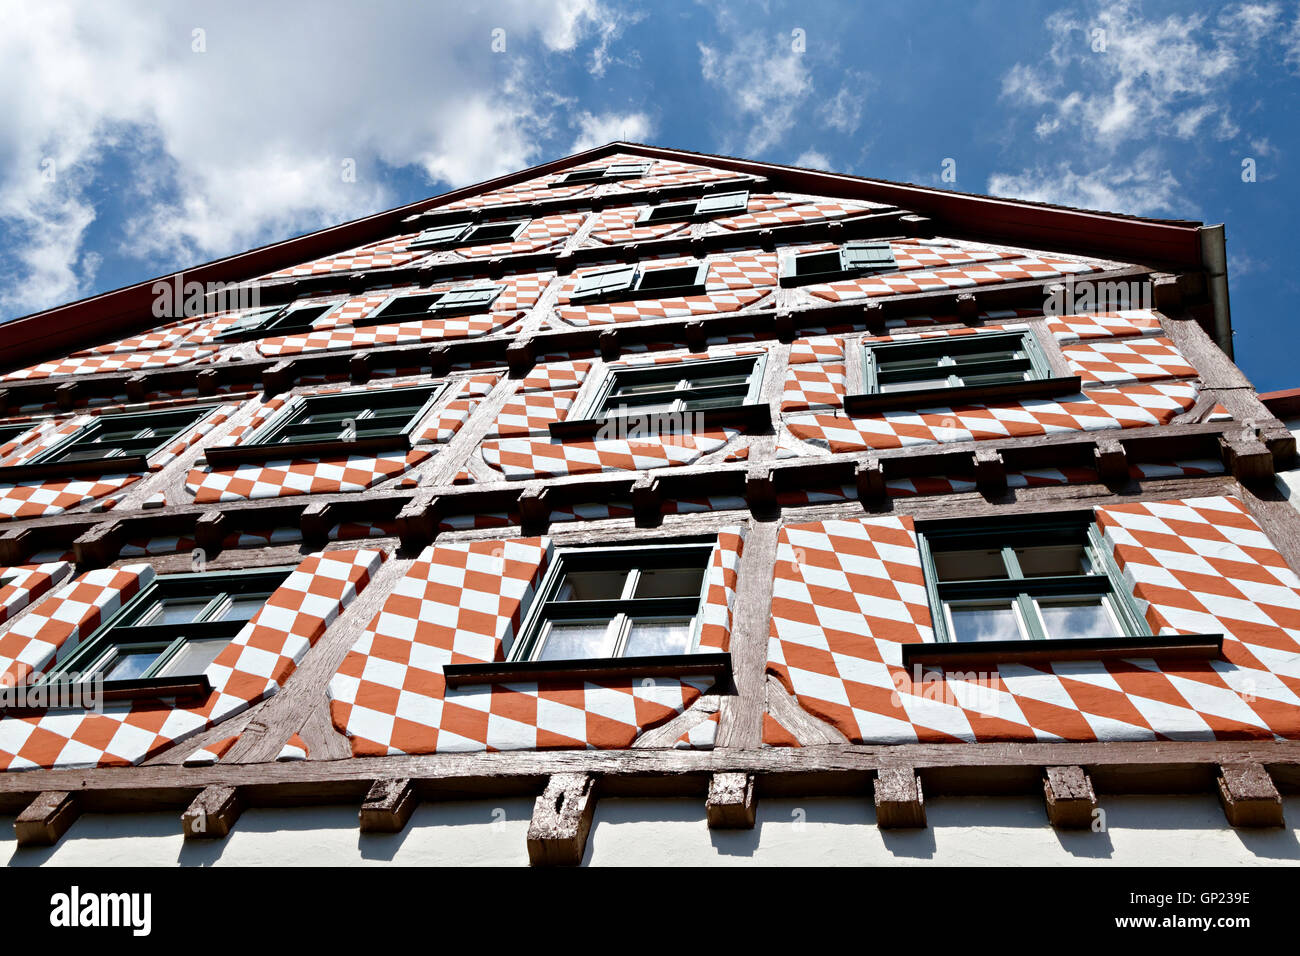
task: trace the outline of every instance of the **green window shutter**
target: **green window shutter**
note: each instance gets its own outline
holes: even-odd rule
[[[893,270],[897,268],[890,244],[886,242],[852,242],[844,245],[840,250],[841,264],[844,271]]]
[[[475,312],[488,309],[502,291],[502,286],[486,286],[451,290],[444,294],[428,310],[434,314],[441,314]]]
[[[467,230],[468,224],[462,222],[431,227],[423,230],[415,240],[410,244],[410,248],[430,248],[447,244],[455,241]]]
[[[747,209],[749,191],[741,191],[708,196],[701,199],[697,205],[696,214],[720,215],[740,213]]]
[[[570,297],[571,302],[587,301],[630,289],[636,273],[636,267],[632,265],[620,265],[587,273],[580,277]]]
[[[604,178],[631,178],[644,176],[648,171],[651,164],[642,162],[635,163],[622,163],[614,164],[606,168],[604,172]]]

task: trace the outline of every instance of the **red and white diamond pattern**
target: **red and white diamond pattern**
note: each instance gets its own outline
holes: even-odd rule
[[[16,518],[24,518],[61,513],[82,504],[94,501],[121,489],[141,478],[138,474],[102,475],[93,479],[62,481],[28,482],[14,485],[0,486],[0,521]]]
[[[1058,341],[1062,343],[1074,342],[1082,339],[1111,338],[1152,335],[1160,335],[1163,331],[1157,316],[1149,310],[1126,310],[1121,312],[1081,314],[1046,317],[1046,324]]]
[[[583,361],[569,361],[535,366],[521,382],[520,391],[533,391],[555,389],[576,388],[584,382],[591,368],[591,362]]]
[[[368,244],[341,254],[329,256],[273,272],[264,278],[300,277],[346,271],[391,268],[408,264],[427,255],[427,250],[408,250],[408,245],[418,237],[418,232],[398,236]]]
[[[489,434],[499,437],[508,437],[539,433],[545,433],[549,424],[564,419],[577,394],[577,390],[571,391],[537,392],[520,392],[503,406]]]
[[[874,204],[859,204],[826,200],[811,202],[772,195],[750,196],[745,213],[713,220],[716,225],[729,230],[739,230],[787,225],[843,217],[856,214],[870,208],[879,208]]]
[[[846,366],[841,362],[820,362],[814,363],[792,364],[788,370],[781,405],[782,412],[802,411],[818,407],[841,407],[846,390]]]
[[[384,558],[379,550],[330,551],[307,557],[208,668],[206,674],[213,689],[201,706],[176,707],[157,701],[105,705],[102,713],[63,710],[0,720],[0,768],[9,770],[131,765],[137,763],[237,713],[278,690],[317,639],[368,583]],[[61,659],[151,579],[154,571],[145,564],[126,568],[91,571],[16,623],[3,640],[16,632],[28,640],[17,656],[25,664],[41,668],[52,658]]]
[[[1098,512],[1102,525],[1155,628],[1173,626],[1185,633],[1225,633],[1225,661],[1157,661],[1147,658],[1029,665],[991,662],[982,681],[901,669],[901,645],[934,640],[920,559],[910,517],[896,517],[787,526],[779,538],[768,666],[807,710],[834,725],[854,742],[892,744],[909,742],[1296,738],[1300,733],[1300,631],[1300,583],[1236,499],[1220,498],[1120,506]]]
[[[211,357],[217,350],[211,347],[167,349],[147,352],[95,354],[67,357],[0,375],[0,380],[17,380],[67,375],[75,375],[142,370],[187,364]]]
[[[838,302],[878,296],[909,294],[946,288],[959,288],[987,284],[1030,280],[1096,271],[1102,268],[1095,264],[1046,255],[1026,255],[1013,261],[993,262],[976,262],[970,265],[949,268],[875,275],[808,286],[807,291],[817,298]],[[905,256],[900,266],[908,259],[930,254],[896,250],[896,257]],[[962,251],[963,255],[978,260],[984,253]],[[989,253],[996,258],[1006,258],[1005,254]]]
[[[700,432],[669,436],[658,440],[641,440],[607,439],[557,442],[527,437],[485,440],[481,446],[484,462],[512,480],[609,471],[650,469],[691,464],[703,456],[718,450],[739,432],[735,429],[712,428]]]
[[[1094,339],[1062,347],[1062,351],[1073,371],[1079,374],[1085,383],[1122,383],[1176,377],[1192,377],[1197,372],[1182,355],[1171,340],[1162,335],[1135,339],[1110,341]]]
[[[580,212],[539,218],[532,221],[514,241],[502,243],[462,247],[454,251],[471,260],[504,256],[547,249],[566,240],[578,230],[586,219],[586,213]]]
[[[786,419],[786,425],[793,436],[836,452],[902,447],[911,445],[1052,434],[1073,431],[1093,431],[1164,424],[1193,406],[1198,391],[1194,383],[1125,386],[1111,390],[1094,390],[1070,400],[1025,400],[994,406],[972,405],[849,417],[839,414],[795,414]]]
[[[121,568],[97,569],[86,573],[54,594],[12,625],[0,638],[0,679],[11,684],[24,682],[31,674],[43,672],[53,663],[64,659],[103,622],[112,616],[125,602],[154,578],[153,569],[147,565],[131,565]],[[7,726],[9,720],[0,720],[0,728]]]
[[[707,679],[636,681],[632,680],[525,682],[447,689],[441,671],[447,663],[504,661],[552,555],[549,538],[433,544],[420,555],[347,656],[329,686],[333,724],[350,738],[354,755],[560,748],[617,748],[629,746],[639,733],[682,713],[706,687]]]
[[[72,573],[73,565],[65,560],[38,564],[0,568],[0,625],[10,619],[49,590],[63,583]],[[4,641],[0,640],[0,649]]]
[[[487,334],[513,324],[521,315],[516,312],[488,312],[442,319],[428,319],[361,327],[343,325],[303,334],[265,339],[257,343],[258,353],[270,357],[326,349],[352,349],[421,341],[468,338]]]
[[[776,255],[765,253],[745,253],[712,259],[705,284],[705,294],[658,299],[643,299],[611,303],[602,303],[579,307],[565,305],[576,280],[571,280],[560,293],[559,317],[574,325],[583,326],[638,321],[646,319],[733,312],[759,301],[775,287],[777,280]],[[663,261],[664,266],[685,264],[694,260],[683,258]]]
[[[737,574],[745,537],[745,526],[722,528],[710,561],[705,602],[700,614],[700,634],[698,644],[699,652],[723,652],[728,651],[736,593]]]
[[[688,230],[691,224],[686,221],[651,223],[636,225],[640,214],[647,206],[627,206],[607,210],[598,216],[589,235],[585,245],[600,245],[623,244],[658,239]]]

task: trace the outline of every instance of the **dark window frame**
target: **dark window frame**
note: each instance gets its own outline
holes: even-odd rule
[[[1036,602],[1043,599],[1067,599],[1071,597],[1102,597],[1118,633],[1100,637],[1120,640],[1153,636],[1109,550],[1091,510],[1038,515],[918,522],[916,532],[936,642],[978,646],[979,642],[958,642],[948,611],[954,602],[974,603],[1010,600],[1016,615],[1019,640],[1027,642],[1075,641],[1081,638],[1052,638],[1047,631]],[[1081,546],[1093,571],[1089,573],[1025,576],[1016,552],[1016,548]],[[935,555],[960,550],[999,551],[1006,577],[940,582]],[[935,545],[966,545],[962,547],[939,547]]]
[[[409,291],[393,294],[374,312],[367,316],[353,321],[353,328],[465,315],[491,311],[491,307],[505,290],[505,286],[493,284],[450,289],[437,293],[422,291]],[[445,305],[441,304],[450,296],[471,292],[489,293],[481,304],[467,305],[460,303]],[[417,311],[397,311],[387,315],[388,311],[399,307],[403,302],[412,299],[430,299],[427,308]]]
[[[340,301],[327,303],[301,302],[294,301],[282,306],[256,310],[255,314],[261,314],[262,318],[255,322],[247,322],[247,316],[243,317],[234,325],[212,337],[216,342],[232,342],[309,333],[315,329],[318,322],[330,316],[344,303]]]
[[[218,656],[252,618],[220,619],[234,597],[268,597],[294,572],[295,566],[280,567],[159,575],[126,603],[65,658],[42,675],[37,684],[46,685],[68,682],[74,672],[83,684],[112,667],[124,653],[158,653],[156,659],[137,677],[102,681],[103,690],[116,698],[166,696],[168,691],[177,694],[205,693],[210,689],[203,674],[163,673],[192,641],[225,641],[213,657]],[[194,622],[184,624],[140,623],[162,606],[164,600],[208,599]]]
[[[694,261],[675,265],[631,264],[618,264],[591,270],[576,277],[575,285],[569,295],[569,304],[577,306],[609,302],[630,301],[650,298],[659,299],[707,294],[707,278],[711,264],[708,260]],[[646,285],[647,280],[655,280],[655,273],[679,271],[684,274],[693,269],[690,280],[667,286]],[[589,280],[606,275],[624,275],[616,284],[607,282],[584,291],[583,284]]]
[[[147,470],[149,459],[167,447],[186,431],[198,425],[220,406],[213,404],[134,412],[121,412],[98,415],[25,462],[0,468],[0,481],[18,481],[66,478],[115,472],[128,473]],[[155,433],[104,444],[104,449],[118,451],[122,454],[67,459],[69,454],[82,448],[94,448],[96,437],[104,435],[108,427],[122,428],[132,424],[137,434],[151,431]],[[180,424],[159,426],[160,419],[178,419]],[[162,434],[156,434],[160,427],[164,429]]]
[[[844,405],[849,413],[869,413],[900,409],[1045,398],[1077,394],[1082,386],[1080,376],[1056,376],[1047,352],[1032,329],[1002,331],[978,331],[968,335],[946,335],[887,342],[860,341],[863,391],[845,396]],[[998,351],[1021,353],[1009,359],[962,363],[962,357]],[[936,359],[936,364],[892,369],[882,368],[887,364],[920,363]],[[914,380],[914,386],[884,390],[884,385],[905,385]],[[946,381],[941,385],[933,383],[941,376]],[[968,382],[972,377],[986,380]]]
[[[684,656],[698,652],[702,614],[707,597],[711,557],[716,547],[716,537],[708,540],[600,547],[561,548],[557,550],[511,646],[506,651],[507,661],[512,664],[536,663],[549,635],[548,625],[556,621],[608,621],[607,628],[617,631],[612,655],[577,659],[591,664],[629,659],[625,654],[633,617],[678,619],[689,616],[691,630]],[[622,596],[615,599],[592,601],[564,601],[555,599],[567,571],[627,570]],[[690,597],[646,598],[631,597],[639,583],[639,575],[646,570],[696,567],[693,563],[682,564],[684,559],[697,562],[702,574],[700,590]]]
[[[785,249],[779,255],[779,284],[783,287],[790,287],[825,283],[841,279],[896,272],[898,267],[889,241],[849,241],[832,249],[814,250]],[[800,264],[824,257],[832,263],[832,267],[814,272],[800,272]],[[872,262],[866,264],[861,260],[865,257]]]
[[[603,167],[593,167],[565,172],[549,184],[547,188],[557,188],[575,185],[586,185],[625,180],[645,178],[654,163],[648,160],[644,162],[636,161],[613,163]]]
[[[648,206],[640,210],[635,224],[644,225],[678,222],[705,221],[713,218],[739,214],[748,210],[749,190],[740,190],[723,193],[708,194],[696,200],[669,200],[653,206]],[[705,209],[701,207],[732,197],[740,197],[738,203],[731,208],[715,209]],[[657,215],[662,211],[668,211],[679,207],[688,210],[680,215]]]
[[[738,422],[751,430],[770,425],[770,407],[761,398],[767,363],[766,353],[756,353],[627,366],[607,366],[588,397],[573,407],[566,420],[550,423],[549,430],[554,437],[578,436],[595,432],[612,423],[623,421],[643,423],[655,434],[676,431],[687,415],[706,426],[727,422]],[[616,390],[623,384],[653,384],[663,381],[662,390],[640,393],[641,404],[649,405],[669,397],[684,406],[664,412],[639,412],[633,408],[620,411],[609,408],[612,400],[617,399]],[[685,405],[692,391],[722,390],[736,391],[735,401],[724,405],[692,408]],[[693,386],[689,383],[711,372],[717,377],[733,377],[743,372],[747,380],[741,385]],[[708,398],[703,394],[692,397]]]
[[[467,221],[459,223],[440,224],[427,227],[413,240],[407,246],[408,250],[436,250],[451,249],[516,241],[525,229],[532,223],[533,218],[522,218],[496,221],[478,222]],[[477,232],[501,226],[514,226],[509,236],[477,236]],[[425,238],[431,233],[449,233],[454,229],[458,229],[455,235]]]

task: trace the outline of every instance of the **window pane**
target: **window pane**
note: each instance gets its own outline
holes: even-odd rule
[[[650,415],[670,412],[674,410],[675,403],[671,401],[665,402],[660,401],[640,402],[617,401],[611,403],[605,412],[606,415],[621,415],[625,414]]]
[[[999,549],[980,549],[978,550],[938,551],[932,553],[939,581],[951,581],[989,579],[1006,579],[1008,574]]]
[[[482,241],[512,239],[519,229],[520,223],[516,222],[488,224],[474,228],[467,237],[467,240]]]
[[[230,641],[226,638],[209,638],[188,641],[180,647],[170,660],[160,669],[159,676],[200,676]]]
[[[971,642],[1018,639],[1021,635],[1015,611],[1010,601],[1004,601],[949,605],[955,640],[959,642]]]
[[[1094,597],[1047,599],[1037,601],[1047,638],[1069,638],[1112,637],[1120,634],[1121,630],[1112,618],[1101,596]]]
[[[1017,548],[1015,552],[1023,575],[1029,577],[1056,575],[1074,575],[1095,573],[1083,544],[1060,545]]]
[[[701,590],[704,574],[704,567],[693,568],[669,568],[644,570],[641,574],[634,593],[634,598],[691,597],[697,596]]]
[[[805,254],[796,257],[796,274],[800,276],[840,271],[840,258],[838,250],[821,253]]]
[[[606,657],[613,650],[607,647],[608,622],[551,622],[544,643],[537,656],[537,660],[561,660]]]
[[[108,447],[93,443],[77,448],[75,447],[65,453],[59,455],[57,460],[71,462],[109,458],[122,457],[124,453],[123,449],[116,447]]]
[[[693,285],[698,270],[696,266],[688,266],[673,268],[664,268],[649,270],[643,273],[638,288],[643,289],[665,289]]]
[[[557,592],[555,600],[566,601],[597,600],[612,600],[620,598],[627,575],[625,570],[615,571],[571,571],[566,573]]]
[[[631,382],[616,384],[613,394],[620,396],[627,396],[641,394],[650,394],[674,390],[677,386],[677,382],[661,381],[656,380],[647,382]]]
[[[891,393],[911,391],[930,388],[940,388],[947,387],[949,383],[947,377],[941,378],[919,379],[910,381],[882,383],[879,390],[883,393]]]
[[[138,678],[147,670],[160,655],[161,651],[153,650],[151,651],[133,651],[121,653],[111,660],[104,674],[104,680],[124,680]]]
[[[720,374],[712,375],[704,374],[691,377],[688,381],[689,387],[719,387],[729,385],[746,385],[749,380],[749,374]]]
[[[992,385],[1023,381],[1027,380],[1028,373],[1021,371],[1004,372],[973,375],[961,375],[962,383],[967,386]]]
[[[696,208],[695,203],[687,202],[661,206],[653,208],[646,219],[651,222],[672,221],[687,218],[694,214]]]
[[[692,619],[678,620],[633,620],[631,626],[624,656],[631,657],[676,654],[686,653],[689,649]]]
[[[139,623],[153,625],[176,625],[190,623],[196,620],[200,614],[210,603],[210,598],[206,596],[187,598],[163,598],[141,616]]]
[[[259,611],[269,598],[269,593],[235,595],[228,601],[226,605],[213,619],[220,621],[248,621]]]

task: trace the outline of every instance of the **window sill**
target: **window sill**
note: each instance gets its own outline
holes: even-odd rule
[[[205,674],[194,677],[167,677],[109,681],[104,681],[95,693],[94,685],[88,686],[84,706],[79,708],[62,706],[59,698],[66,701],[71,695],[70,685],[61,685],[56,681],[45,684],[19,686],[8,689],[3,698],[14,703],[0,707],[0,717],[17,717],[42,714],[57,710],[89,710],[99,703],[174,699],[178,705],[183,700],[202,701],[211,691],[211,685]],[[33,705],[25,702],[32,696],[56,698],[50,703]]]
[[[315,460],[381,452],[405,452],[411,448],[411,436],[407,433],[397,436],[386,436],[346,440],[298,442],[239,445],[209,448],[205,453],[207,465],[220,467],[257,463],[285,459],[306,459]]]
[[[143,472],[148,470],[147,456],[135,455],[122,457],[73,461],[55,461],[16,465],[0,468],[0,484],[14,484],[27,481],[55,479],[72,479],[110,474]]]
[[[582,308],[590,305],[623,303],[707,295],[706,285],[698,284],[694,285],[648,289],[622,289],[608,293],[583,296],[577,299],[571,298],[560,307]]]
[[[1076,660],[1103,660],[1129,658],[1180,659],[1216,659],[1222,656],[1223,634],[1198,634],[1074,639],[1014,640],[979,642],[941,642],[903,645],[902,666],[909,670],[915,665],[955,666],[986,665],[996,663],[1039,663]]]
[[[474,306],[462,308],[449,308],[412,314],[384,316],[374,315],[356,319],[348,326],[340,326],[339,329],[372,327],[379,325],[393,325],[482,314],[487,315],[493,314],[490,305],[486,306]]]
[[[695,653],[610,659],[590,659],[502,662],[446,665],[443,671],[448,688],[517,682],[564,681],[596,681],[632,678],[709,676],[716,682],[729,680],[731,673],[730,653]]]
[[[921,389],[903,392],[853,394],[845,396],[844,407],[849,414],[869,413],[961,404],[985,404],[1029,398],[1046,398],[1077,394],[1081,389],[1081,377],[1071,376],[991,385],[961,386]]]
[[[631,415],[558,421],[549,424],[549,432],[552,438],[591,438],[607,427],[611,433],[610,437],[642,441],[666,438],[683,433],[681,426],[688,419],[693,426],[708,428],[718,425],[739,425],[752,432],[771,427],[771,409],[767,403],[748,403],[693,412],[675,413],[659,413],[647,416]]]

